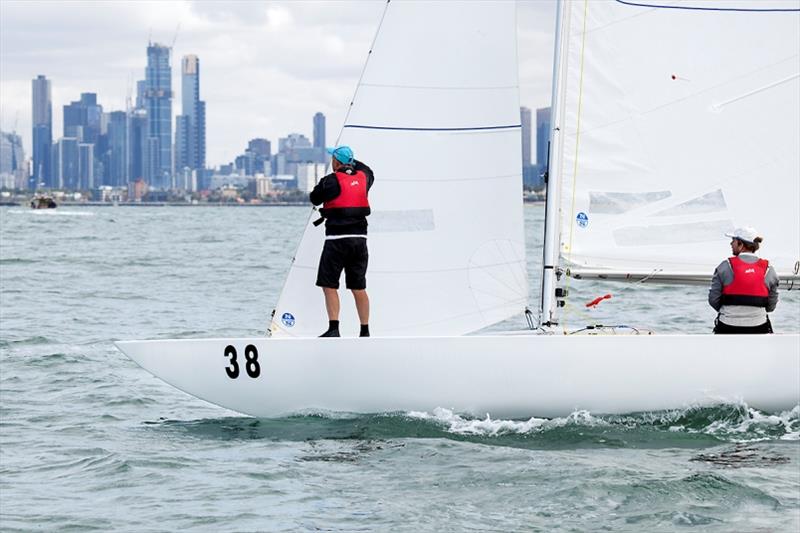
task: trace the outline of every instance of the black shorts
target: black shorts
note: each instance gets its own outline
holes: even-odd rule
[[[348,237],[335,239],[326,239],[320,259],[316,286],[338,289],[342,270],[345,271],[346,289],[361,290],[366,288],[366,274],[368,263],[367,239],[359,237]]]
[[[729,325],[722,322],[717,319],[715,322],[715,326],[713,332],[716,334],[769,334],[773,333],[772,327],[768,317],[767,321],[762,325],[750,327],[734,326]]]

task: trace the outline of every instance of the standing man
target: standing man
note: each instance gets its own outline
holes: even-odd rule
[[[724,234],[732,239],[730,245],[733,256],[724,261],[716,268],[712,280],[708,298],[709,304],[719,313],[715,322],[714,334],[751,333],[772,333],[772,328],[767,313],[773,311],[777,305],[779,280],[774,270],[766,259],[761,259],[755,254],[763,240],[752,227],[737,228],[733,233]]]
[[[366,290],[366,275],[368,260],[366,216],[370,214],[368,192],[374,181],[373,172],[368,166],[354,159],[353,152],[349,146],[341,146],[326,151],[332,156],[331,163],[333,173],[324,176],[309,195],[312,205],[324,205],[319,211],[322,217],[315,225],[325,220],[326,238],[320,260],[316,285],[322,287],[329,321],[328,330],[320,337],[340,337],[339,326],[340,302],[338,292],[340,276],[344,269],[346,286],[353,294],[361,326],[359,337],[369,337],[369,300]]]

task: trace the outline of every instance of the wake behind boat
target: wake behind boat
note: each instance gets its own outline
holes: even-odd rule
[[[725,250],[723,233],[756,218],[767,239],[764,248],[785,284],[800,280],[795,267],[800,256],[800,154],[800,89],[797,60],[800,43],[800,10],[693,9],[610,0],[560,3],[554,67],[553,124],[549,165],[540,330],[505,336],[466,335],[527,312],[528,287],[522,217],[519,104],[514,3],[487,2],[388,3],[338,143],[356,147],[377,173],[371,195],[369,287],[374,338],[317,339],[327,319],[314,277],[324,235],[309,219],[272,318],[269,338],[118,342],[117,346],[141,366],[181,390],[230,409],[256,416],[273,416],[311,409],[364,412],[445,409],[504,417],[559,416],[581,408],[597,413],[622,413],[741,401],[765,411],[785,411],[800,403],[800,335],[553,335],[575,305],[568,290],[583,268],[624,277],[626,272],[648,272],[676,284],[708,279]],[[342,324],[359,323],[351,301],[342,299]],[[412,173],[396,147],[419,157]],[[750,177],[763,170],[755,187]]]

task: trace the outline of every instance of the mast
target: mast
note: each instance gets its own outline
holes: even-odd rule
[[[539,312],[539,326],[552,326],[556,307],[555,293],[557,280],[556,271],[558,261],[560,234],[560,188],[562,159],[562,130],[564,111],[565,84],[562,79],[566,68],[569,32],[565,31],[569,20],[570,2],[558,2],[557,9],[554,54],[553,82],[551,102],[551,124],[549,156],[546,174],[546,199],[543,250],[541,302]]]

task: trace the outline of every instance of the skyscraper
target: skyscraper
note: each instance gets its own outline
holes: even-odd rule
[[[78,143],[78,188],[82,190],[89,190],[95,187],[94,174],[95,163],[94,158],[94,149],[95,145],[92,143]]]
[[[106,180],[105,184],[113,186],[127,186],[129,167],[128,120],[127,113],[123,111],[114,111],[109,114],[108,134],[107,132],[109,149],[107,153],[105,173]]]
[[[271,144],[269,140],[262,138],[256,138],[249,141],[247,151],[253,154],[254,159],[253,166],[253,173],[263,173],[267,174],[270,172]]]
[[[26,175],[25,155],[23,149],[21,137],[15,133],[7,133],[0,130],[0,188],[7,188],[12,189],[28,187],[28,181],[29,176]]]
[[[22,168],[24,161],[24,153],[21,138],[15,133],[7,133],[0,130],[0,173],[5,173],[10,174]]]
[[[148,60],[146,69],[144,98],[147,115],[148,130],[147,151],[148,158],[147,165],[151,172],[148,177],[152,188],[166,189],[172,186],[172,100],[170,54],[170,48],[156,43],[150,43],[147,48],[147,56]]]
[[[95,93],[81,93],[80,99],[63,106],[63,137],[75,137],[82,142],[96,144],[101,132],[101,128],[102,106],[97,104],[97,97]]]
[[[544,186],[543,175],[547,171],[548,157],[548,148],[551,125],[551,107],[541,108],[536,110],[536,133],[537,137],[536,141],[537,173],[533,186],[539,188]]]
[[[147,152],[148,127],[147,120],[147,112],[143,109],[136,109],[131,111],[128,121],[128,182],[130,183],[142,180],[148,183],[150,178],[147,172],[147,163],[149,159]]]
[[[520,109],[522,141],[522,163],[523,167],[531,165],[531,149],[532,135],[531,126],[532,114],[530,109],[522,106]]]
[[[32,129],[33,163],[32,176],[28,185],[29,189],[34,189],[40,184],[49,187],[54,187],[52,171],[51,172],[52,120],[51,83],[44,75],[40,75],[32,81]]]
[[[145,80],[138,80],[136,83],[136,92],[135,107],[138,109],[146,109],[146,90],[147,88]]]
[[[199,58],[193,54],[182,57],[182,114],[176,117],[176,172],[188,167],[193,170],[205,168],[205,102],[199,100]]]
[[[551,116],[551,107],[541,108],[536,110],[536,132],[537,136],[536,147],[536,155],[538,164],[543,171],[547,163]]]
[[[68,190],[77,190],[79,187],[79,142],[77,138],[60,138],[53,148],[55,164],[53,184],[51,186],[54,188],[64,188]]]
[[[324,114],[317,112],[313,118],[313,147],[318,148],[325,149],[326,145],[326,120]]]

